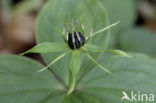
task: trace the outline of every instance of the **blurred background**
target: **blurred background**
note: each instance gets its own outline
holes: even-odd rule
[[[111,36],[109,46],[109,48],[114,48],[123,50],[129,52],[144,53],[153,57],[156,58],[156,0],[100,0],[101,2],[105,7],[108,12],[110,19],[110,23],[113,23],[119,20],[122,22],[118,25],[120,26],[114,27],[111,31]],[[0,55],[3,54],[18,54],[31,48],[35,45],[35,21],[40,10],[47,0],[0,0]],[[30,57],[39,61],[42,61],[40,55],[38,54],[30,54],[26,55],[26,56]]]

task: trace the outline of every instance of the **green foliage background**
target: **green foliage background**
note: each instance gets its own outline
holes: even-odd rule
[[[67,89],[66,87],[68,83],[69,77],[69,62],[70,54],[52,66],[50,70],[46,70],[40,73],[35,72],[39,70],[44,67],[39,63],[30,59],[24,57],[11,55],[0,55],[0,102],[5,103],[122,103],[129,103],[129,101],[121,101],[122,93],[123,90],[129,94],[131,90],[132,91],[144,93],[151,93],[156,95],[156,60],[142,54],[128,53],[134,57],[132,58],[124,58],[108,54],[96,53],[92,53],[91,55],[112,72],[112,76],[106,73],[99,69],[94,64],[90,62],[84,56],[82,59],[83,63],[81,67],[80,73],[78,75],[77,83],[74,92],[70,95],[66,96]],[[149,48],[151,38],[156,38],[149,33],[141,35],[146,38],[147,43],[142,47],[143,44],[139,43],[132,45],[128,45],[133,43],[134,38],[138,40],[138,42],[143,42],[138,39],[141,36],[135,35],[132,37],[132,34],[137,34],[144,31],[144,29],[133,28],[133,24],[135,20],[135,5],[133,1],[129,0],[62,0],[49,0],[42,10],[37,20],[36,30],[37,42],[40,43],[49,41],[50,42],[63,42],[61,36],[53,27],[63,28],[64,22],[66,17],[74,18],[81,15],[85,28],[86,35],[93,27],[95,31],[109,24],[120,20],[121,24],[113,29],[110,33],[114,35],[115,44],[119,43],[121,49],[129,51],[142,52],[151,54],[156,49],[152,48]],[[103,48],[107,47],[110,32],[109,31],[102,33],[95,37],[90,42],[100,46]],[[42,54],[45,61],[48,65],[59,53],[55,54]],[[127,40],[126,38],[132,38]],[[148,51],[144,48],[148,48]]]

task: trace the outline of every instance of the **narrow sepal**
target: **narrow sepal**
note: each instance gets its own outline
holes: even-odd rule
[[[112,73],[104,67],[98,63],[97,64],[96,59],[95,61],[93,57],[90,57],[92,56],[88,54],[90,53],[88,53],[84,51],[84,52],[88,58],[92,61],[101,69],[105,71],[110,74]]]
[[[91,36],[92,37],[99,33],[100,33],[111,28],[119,23],[120,21],[117,22],[112,24],[98,31],[93,33]]]
[[[53,64],[65,56],[68,52],[62,54],[56,58],[48,65],[44,68],[38,71],[39,72],[41,72],[45,70],[51,66]]]

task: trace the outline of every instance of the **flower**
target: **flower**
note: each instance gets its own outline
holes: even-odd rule
[[[73,19],[71,23],[68,22],[66,26],[65,25],[62,32],[60,29],[56,28],[55,29],[60,32],[60,33],[64,39],[65,43],[56,43],[48,42],[42,43],[37,45],[31,49],[21,54],[22,55],[29,53],[55,53],[60,51],[64,51],[66,52],[62,54],[56,58],[48,65],[44,68],[38,71],[39,72],[41,72],[45,70],[51,66],[53,64],[62,58],[67,54],[70,52],[72,52],[70,62],[70,78],[69,83],[68,90],[67,94],[71,94],[74,89],[75,85],[75,79],[80,69],[81,63],[81,57],[80,52],[82,52],[92,61],[100,68],[110,74],[112,73],[98,63],[97,62],[87,51],[97,52],[101,52],[104,51],[112,53],[116,55],[127,57],[131,57],[122,51],[118,50],[111,50],[113,49],[105,50],[102,49],[98,46],[93,44],[89,44],[87,43],[90,39],[91,38],[99,33],[100,33],[118,24],[120,22],[117,22],[102,29],[94,33],[92,28],[90,34],[89,33],[87,37],[84,37],[85,32],[84,31],[85,29],[83,24],[77,21],[74,26],[74,24]]]

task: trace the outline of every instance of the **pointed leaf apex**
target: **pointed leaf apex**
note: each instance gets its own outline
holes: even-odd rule
[[[126,57],[130,57],[128,58],[133,57],[129,55],[123,51],[119,50],[115,50],[110,49],[106,50],[106,51],[118,56]]]
[[[83,31],[85,29],[83,23],[82,26]]]
[[[66,29],[65,31],[65,27],[63,27],[63,35],[65,35]]]
[[[84,52],[88,58],[92,61],[101,69],[110,74],[113,74],[111,72],[98,63],[97,64],[96,60],[93,60],[95,59],[91,56],[85,51]]]
[[[92,37],[99,33],[100,33],[111,28],[119,23],[120,21],[117,22],[112,24],[98,31],[93,33],[91,36]]]
[[[69,51],[67,52],[62,54],[53,60],[49,65],[42,69],[36,72],[41,72],[45,70],[51,66],[53,64],[65,56]]]
[[[18,55],[22,56],[26,54],[25,53],[21,53]]]

